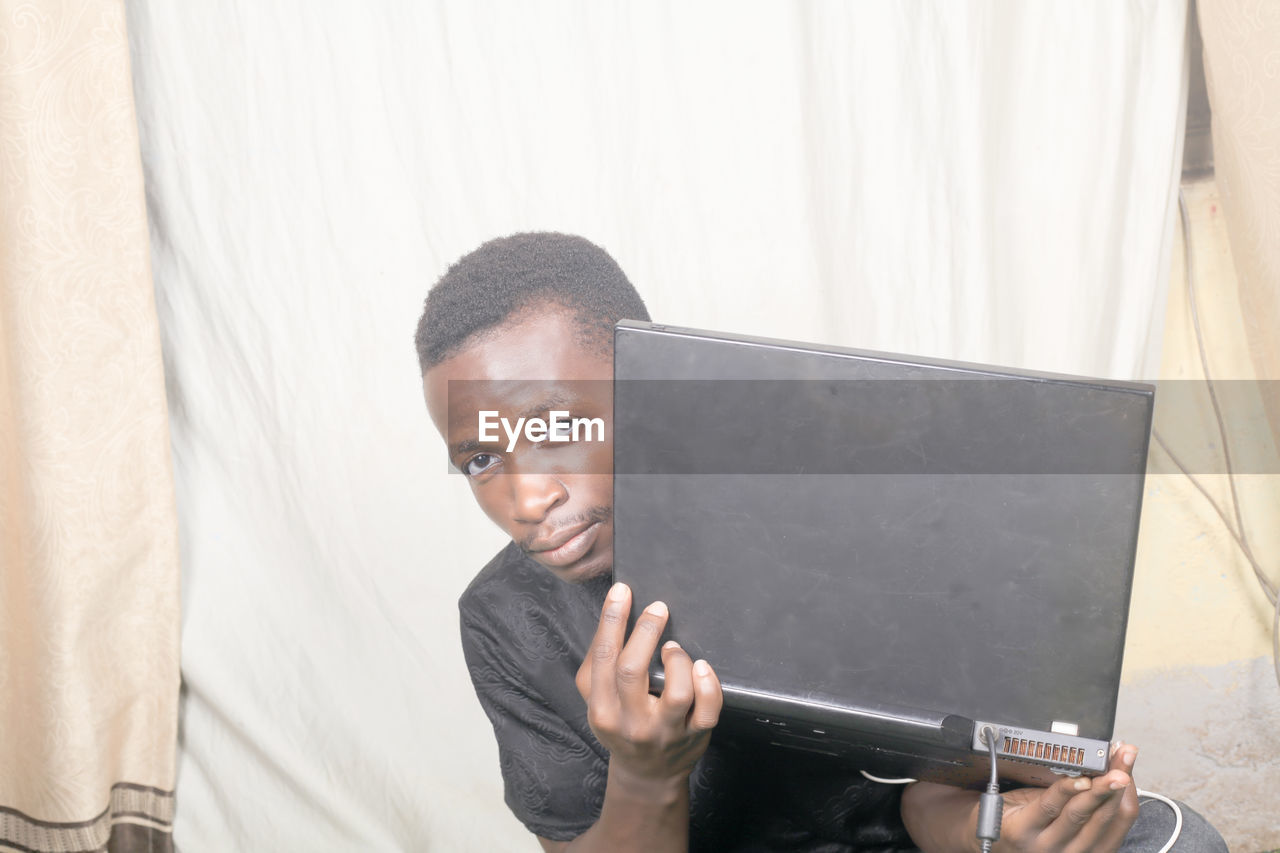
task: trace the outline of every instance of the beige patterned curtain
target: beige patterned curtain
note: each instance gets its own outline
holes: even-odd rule
[[[0,851],[170,851],[179,672],[178,559],[163,374],[148,256],[147,228],[123,4],[109,0],[0,1]]]

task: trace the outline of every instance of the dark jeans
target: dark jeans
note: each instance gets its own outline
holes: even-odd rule
[[[1174,811],[1164,802],[1142,796],[1139,816],[1121,848],[1121,853],[1156,853],[1167,843],[1175,824]],[[1169,853],[1229,853],[1227,845],[1215,828],[1199,814],[1183,803],[1179,802],[1183,820],[1179,837]]]

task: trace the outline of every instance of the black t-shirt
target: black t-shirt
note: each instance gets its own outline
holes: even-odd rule
[[[575,674],[587,651],[611,580],[607,577],[577,585],[563,582],[532,561],[512,542],[475,577],[459,601],[463,649],[477,695],[496,732],[507,805],[531,832],[550,839],[568,841],[585,832],[598,818],[606,786],[608,753],[589,729],[585,704],[575,686]],[[690,837],[692,851],[801,851],[825,853],[915,850],[899,816],[901,786],[872,783],[848,768],[818,756],[732,739],[717,730],[691,778]]]

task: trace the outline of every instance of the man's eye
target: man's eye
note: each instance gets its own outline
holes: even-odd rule
[[[482,473],[497,464],[499,460],[497,456],[493,454],[482,453],[474,456],[467,460],[462,466],[462,470],[465,475],[474,477]]]

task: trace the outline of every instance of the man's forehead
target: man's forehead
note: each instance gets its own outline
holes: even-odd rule
[[[504,416],[519,416],[544,412],[550,409],[581,405],[599,397],[600,393],[607,393],[607,389],[592,387],[607,382],[602,380],[547,380],[453,379],[446,382],[446,401],[451,421],[461,418],[469,418],[474,422],[476,414],[482,410],[497,410]]]
[[[584,342],[577,321],[565,311],[541,310],[515,317],[499,326],[479,333],[456,353],[428,370],[423,378],[429,412],[439,428],[462,417],[474,420],[479,410],[525,409],[539,402],[539,398],[568,393],[580,399],[598,395],[600,388],[590,395],[583,394],[589,389],[572,387],[583,380],[612,380],[612,360],[607,353]]]
[[[427,378],[427,403],[433,419],[448,441],[453,442],[478,431],[480,412],[492,412],[494,417],[505,418],[514,423],[519,418],[544,417],[551,411],[562,410],[571,415],[611,416],[612,379],[475,379],[438,376]]]

